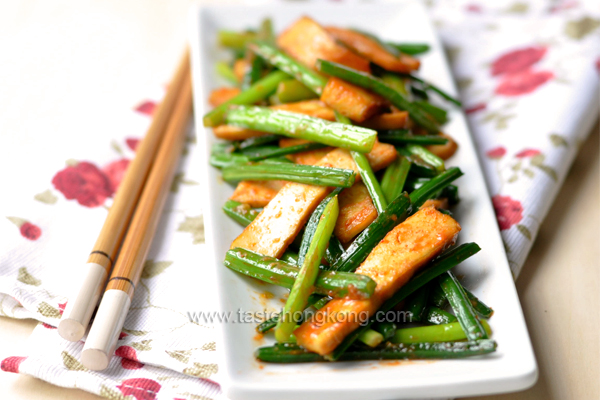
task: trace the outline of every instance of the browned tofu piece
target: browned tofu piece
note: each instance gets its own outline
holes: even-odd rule
[[[408,112],[404,111],[396,111],[398,112],[387,113],[376,115],[361,123],[362,126],[372,129],[377,130],[384,130],[403,129],[407,128],[408,118]]]
[[[233,71],[235,75],[239,82],[242,82],[247,70],[250,68],[250,63],[244,58],[238,58],[234,63],[233,67]]]
[[[329,193],[330,187],[316,186],[290,182],[284,186],[258,216],[231,244],[231,248],[240,247],[277,258],[281,256],[287,247],[294,239],[321,200]],[[314,165],[354,170],[358,172],[355,162],[347,150],[337,148],[331,151]],[[373,169],[375,170],[374,161],[382,168],[392,162],[397,155],[393,146],[376,142],[374,148],[367,156]],[[393,149],[393,157],[388,156],[390,152],[386,150],[388,145]],[[357,182],[361,175],[357,175]]]
[[[370,164],[373,171],[378,171],[388,166],[395,160],[397,156],[397,152],[394,146],[386,143],[382,143],[377,140],[374,145],[372,149],[366,156]]]
[[[314,98],[313,100],[308,100],[277,105],[270,106],[272,109],[285,111],[298,113],[310,116],[312,117],[324,119],[330,121],[335,121],[335,115],[334,110],[329,107],[323,102]]]
[[[448,200],[447,198],[442,198],[438,199],[430,199],[425,202],[420,208],[432,207],[438,209],[448,209],[449,205]]]
[[[371,315],[400,288],[409,281],[420,268],[454,242],[461,228],[453,218],[440,212],[433,208],[429,207],[420,210],[388,233],[380,243],[376,246],[356,272],[370,277],[378,283],[373,294],[369,299],[358,300],[347,298],[331,300],[325,307],[318,311],[318,315],[304,323],[294,331],[298,344],[309,350],[324,355],[331,353],[349,333],[359,327],[362,318]],[[335,316],[345,315],[344,320]]]
[[[332,76],[328,81],[324,89],[320,99],[328,106],[354,121],[360,123],[371,117],[381,111],[381,109],[385,102],[380,96],[371,93],[364,89]]]
[[[304,101],[271,106],[270,108],[308,115],[312,117],[324,119],[332,121],[335,120],[335,116],[334,111],[319,100],[307,100],[309,101]],[[265,135],[265,132],[244,128],[236,127],[228,125],[221,125],[213,128],[213,132],[216,137],[227,140],[242,140],[253,137]]]
[[[288,182],[277,180],[270,180],[266,181],[240,181],[230,199],[243,203],[247,203],[252,207],[264,207],[274,198],[279,191]]]
[[[334,231],[335,236],[344,244],[348,243],[357,235],[376,219],[378,213],[373,203],[366,186],[361,182],[357,182],[351,187],[343,190],[338,196],[339,206],[339,214]]]
[[[326,147],[319,149],[311,150],[288,155],[288,158],[292,161],[297,164],[306,165],[315,165],[329,153],[334,149],[330,147]]]
[[[442,145],[430,145],[425,147],[431,152],[444,160],[448,159],[458,150],[458,145],[456,141],[454,141],[452,137],[446,134],[442,133],[439,135],[449,140],[446,144]]]
[[[322,59],[342,64],[361,71],[370,72],[370,68],[368,60],[358,55],[339,43],[320,25],[310,18],[306,17],[302,17],[278,37],[277,42],[278,46],[292,57],[309,67],[314,69],[317,60]]]
[[[209,97],[209,104],[214,107],[216,107],[240,94],[240,88],[230,87],[222,87],[212,91]]]
[[[389,52],[375,40],[358,32],[352,30],[335,27],[328,27],[325,29],[339,41],[370,61],[390,71],[404,73],[409,73],[419,68],[420,64],[419,60],[408,55],[402,54],[398,57]]]

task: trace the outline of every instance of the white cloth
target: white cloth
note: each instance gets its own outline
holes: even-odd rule
[[[202,160],[190,140],[151,250],[148,265],[135,296],[115,358],[104,372],[87,371],[78,361],[83,343],[70,343],[60,339],[54,328],[58,323],[76,267],[83,264],[104,219],[114,191],[128,159],[133,157],[136,140],[145,133],[153,103],[141,102],[136,111],[104,107],[103,112],[119,122],[119,129],[83,142],[61,141],[61,130],[52,132],[62,151],[53,153],[31,145],[27,139],[11,138],[11,152],[21,153],[29,160],[44,160],[37,176],[10,192],[10,202],[5,200],[0,221],[0,313],[15,318],[34,318],[42,322],[33,333],[28,357],[10,357],[2,361],[2,370],[32,375],[61,386],[76,387],[113,399],[132,397],[137,400],[214,398],[219,395],[214,328],[189,321],[187,311],[212,310],[215,294],[211,271],[203,265],[203,231],[200,202],[203,191],[199,173]],[[432,17],[447,48],[488,181],[513,272],[517,276],[539,228],[570,165],[598,113],[597,97],[600,62],[600,10],[596,2],[501,1],[476,3],[457,1],[429,1]],[[181,293],[194,293],[193,304],[184,304]],[[13,171],[15,167],[0,160],[3,171]],[[156,101],[162,94],[157,92],[151,98]]]

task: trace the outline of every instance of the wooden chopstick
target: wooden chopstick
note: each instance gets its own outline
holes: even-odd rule
[[[136,155],[129,166],[117,192],[103,226],[88,259],[83,278],[75,296],[71,296],[58,327],[59,334],[65,339],[72,341],[79,341],[84,334],[115,261],[116,256],[145,183],[172,114],[190,74],[189,52],[187,48],[170,83],[167,93],[155,112],[152,122],[145,136],[136,150]]]
[[[185,141],[187,124],[191,111],[192,99],[191,76],[187,73],[180,96],[176,104],[164,138],[161,144],[122,245],[97,313],[85,343],[81,359],[83,365],[92,370],[102,370],[106,368],[114,352],[118,338],[131,303],[135,287],[138,283],[142,272],[144,263],[157,227]]]

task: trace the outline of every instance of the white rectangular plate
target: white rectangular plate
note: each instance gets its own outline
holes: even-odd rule
[[[457,181],[462,201],[453,211],[462,228],[460,242],[477,242],[483,250],[459,267],[457,273],[465,276],[465,285],[496,311],[490,322],[498,348],[497,352],[487,356],[460,360],[391,362],[387,361],[297,364],[262,364],[254,360],[253,353],[258,346],[270,344],[270,339],[256,340],[255,323],[220,323],[222,334],[218,349],[221,353],[220,380],[225,394],[232,399],[346,399],[398,399],[464,396],[521,390],[533,384],[537,377],[537,368],[530,341],[484,179],[463,113],[454,107],[449,116],[452,121],[443,129],[458,141],[460,148],[448,164],[460,166],[466,175]],[[195,9],[191,16],[191,43],[197,132],[200,144],[205,147],[203,164],[208,189],[204,199],[204,216],[206,237],[207,259],[201,261],[203,268],[215,268],[220,311],[226,313],[274,311],[283,306],[279,299],[283,292],[255,282],[225,268],[222,262],[230,244],[243,230],[222,212],[221,207],[234,190],[221,180],[219,171],[207,165],[211,146],[216,141],[210,129],[203,128],[201,116],[210,109],[206,100],[211,89],[224,84],[215,73],[214,62],[224,59],[226,53],[216,45],[216,32],[221,29],[239,30],[257,26],[264,17],[271,17],[278,33],[304,14],[322,23],[362,29],[392,41],[428,43],[433,47],[422,59],[421,75],[452,94],[456,92],[442,49],[423,7],[414,0],[395,4],[360,5],[312,4],[274,4],[255,6],[208,7]],[[276,295],[270,301],[259,295],[267,290]]]

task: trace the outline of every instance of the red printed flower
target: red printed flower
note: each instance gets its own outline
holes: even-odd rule
[[[45,327],[47,329],[57,329],[57,328],[53,326],[46,323],[42,323],[43,327]]]
[[[126,141],[127,146],[133,151],[136,151],[140,141],[140,139],[136,138],[127,138]]]
[[[37,226],[29,222],[26,222],[21,225],[20,230],[21,235],[26,238],[33,241],[37,240],[41,235],[42,233],[41,229]]]
[[[495,195],[492,199],[493,204],[496,214],[499,226],[501,230],[505,230],[518,223],[523,219],[523,208],[521,204],[518,200],[514,200],[508,196]]]
[[[58,306],[59,311],[61,315],[62,315],[68,302],[68,301],[63,302],[65,303],[59,303]]]
[[[11,357],[6,358],[1,362],[0,366],[0,370],[7,372],[18,373],[20,364],[28,357],[21,357],[13,356]]]
[[[106,199],[111,196],[110,184],[107,178],[94,164],[87,162],[81,162],[74,166],[69,166],[59,172],[53,177],[52,182],[55,188],[61,192],[67,199],[71,200],[76,199],[79,204],[88,207],[96,207],[102,205]]]
[[[600,72],[600,57],[598,57],[595,62],[595,67],[598,72]]]
[[[480,103],[465,109],[465,113],[467,114],[471,114],[476,112],[478,111],[485,110],[487,106],[486,103]]]
[[[157,105],[155,102],[151,101],[144,101],[135,108],[135,111],[137,111],[143,114],[150,116],[152,116]]]
[[[535,149],[525,149],[516,154],[515,157],[519,158],[523,158],[532,157],[541,153],[539,150]]]
[[[499,159],[503,157],[506,153],[507,151],[504,147],[500,146],[486,152],[487,157],[493,159]]]
[[[108,164],[102,168],[102,172],[104,173],[107,178],[109,182],[109,188],[111,192],[111,196],[116,192],[123,178],[129,164],[131,160],[125,159],[122,159],[115,161]]]
[[[469,12],[476,13],[480,13],[482,12],[482,8],[480,5],[476,4],[470,4],[466,6],[466,10]]]
[[[124,380],[121,385],[117,386],[124,396],[128,396],[130,395],[134,396],[136,400],[154,400],[161,387],[159,383],[153,380],[145,378],[133,378]]]
[[[121,362],[122,368],[130,370],[141,369],[145,364],[138,362],[137,354],[135,349],[129,346],[121,346],[115,351],[115,355],[122,357]]]
[[[121,332],[119,335],[118,340],[122,340],[124,338],[128,336],[128,334],[124,332]]]
[[[511,51],[497,58],[492,64],[492,75],[495,76],[507,73],[514,73],[522,71],[528,68],[543,58],[543,57],[547,51],[547,47],[528,47]]]
[[[536,71],[526,70],[515,74],[507,75],[501,83],[495,88],[495,93],[506,96],[518,96],[534,92],[537,88],[550,80],[555,76],[551,71]]]

